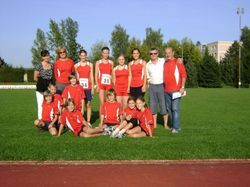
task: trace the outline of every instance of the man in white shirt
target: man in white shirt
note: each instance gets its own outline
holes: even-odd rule
[[[164,57],[163,59],[158,57],[159,54],[157,49],[155,48],[151,48],[150,53],[151,60],[146,64],[146,69],[148,82],[149,88],[149,103],[151,111],[153,115],[155,128],[157,127],[157,114],[158,106],[159,104],[161,116],[162,114],[163,116],[164,122],[164,126],[167,130],[168,128],[168,124],[167,126],[168,120],[168,116],[165,103],[164,91],[163,82],[163,69],[165,61]]]

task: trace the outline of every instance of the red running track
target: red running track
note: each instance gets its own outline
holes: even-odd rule
[[[25,187],[40,186],[54,187],[59,186],[78,186],[85,187],[92,186],[103,187],[107,186],[112,187],[135,187],[141,186],[146,187],[150,186],[154,187],[163,186],[161,187],[176,186],[196,186],[200,187],[211,186],[235,186],[239,187],[250,186],[250,162],[201,162],[187,162],[183,161],[167,162],[149,162],[148,163],[144,162],[140,163],[118,162],[108,164],[108,162],[101,163],[78,163],[72,162],[65,164],[54,162],[48,164],[44,163],[20,163],[16,162],[0,163],[0,186],[6,187],[11,186]]]

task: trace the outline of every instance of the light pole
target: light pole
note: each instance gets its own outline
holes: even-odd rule
[[[238,71],[239,76],[238,85],[240,89],[241,85],[241,17],[244,13],[244,8],[239,8],[241,7],[237,8],[237,13],[239,16],[239,28],[240,32],[239,37],[239,69],[238,67],[239,73]]]

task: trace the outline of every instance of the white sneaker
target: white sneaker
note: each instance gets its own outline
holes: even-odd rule
[[[178,133],[179,132],[175,129],[171,129],[173,130],[170,132],[174,133]]]

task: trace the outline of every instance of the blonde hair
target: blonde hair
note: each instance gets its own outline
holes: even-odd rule
[[[58,60],[60,57],[60,52],[65,51],[65,53],[67,58],[67,51],[65,47],[60,47],[58,48],[57,48],[56,52],[57,54],[56,59]]]
[[[44,99],[49,96],[52,96],[53,97],[52,93],[48,90],[46,90],[43,94]]]

